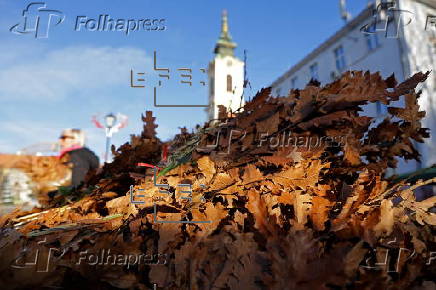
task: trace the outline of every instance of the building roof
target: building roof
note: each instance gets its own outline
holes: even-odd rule
[[[329,47],[331,46],[353,29],[357,26],[361,24],[362,21],[366,19],[372,15],[373,6],[372,5],[365,8],[359,15],[354,18],[344,26],[332,36],[325,41],[305,57],[291,68],[275,81],[270,86],[276,86],[309,62],[310,62]]]
[[[306,64],[311,61],[322,52],[335,43],[346,34],[357,26],[364,20],[371,16],[375,5],[368,5],[361,13],[345,25],[338,31],[315,49],[300,61],[293,66],[280,77],[271,84],[271,86],[275,86],[279,84],[297,71]],[[436,9],[436,0],[411,0],[428,6],[432,8]]]

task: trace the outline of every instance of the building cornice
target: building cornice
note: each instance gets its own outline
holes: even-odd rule
[[[349,22],[333,35],[315,49],[295,65],[293,66],[279,78],[270,85],[275,86],[282,82],[297,71],[302,67],[308,63],[312,61],[320,54],[328,48],[334,44],[348,33],[355,28],[364,20],[371,16],[374,8],[373,5],[367,7],[357,16]]]

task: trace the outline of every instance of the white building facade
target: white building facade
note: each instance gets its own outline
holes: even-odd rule
[[[422,156],[422,163],[412,161],[400,162],[394,173],[405,173],[436,164],[436,30],[436,0],[399,0],[389,3],[377,1],[369,6],[326,41],[272,83],[272,93],[276,96],[287,95],[290,89],[297,88],[302,89],[312,78],[319,81],[323,85],[332,82],[344,72],[350,70],[368,70],[373,73],[379,71],[384,78],[389,77],[393,72],[399,82],[403,81],[419,71],[432,71],[425,84],[421,86],[422,92],[419,102],[420,110],[426,110],[426,116],[423,120],[423,127],[430,128],[431,138],[427,139],[425,143],[414,143]],[[382,120],[387,113],[386,106],[377,103],[367,105],[363,114]]]
[[[209,85],[209,98],[208,119],[210,120],[218,118],[218,106],[222,105],[226,108],[228,112],[234,112],[244,105],[243,93],[244,77],[244,62],[234,56],[234,50],[237,44],[232,41],[228,28],[227,14],[225,10],[222,17],[221,34],[214,51],[215,55],[214,59],[209,63],[208,71]]]

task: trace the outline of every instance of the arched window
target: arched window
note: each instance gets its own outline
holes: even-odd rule
[[[227,90],[228,92],[232,92],[232,77],[231,75],[227,75]]]
[[[214,95],[214,77],[212,76],[211,75],[209,83],[209,87],[210,91],[209,90],[209,95],[212,96]]]

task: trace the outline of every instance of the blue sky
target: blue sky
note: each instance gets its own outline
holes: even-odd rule
[[[161,1],[135,0],[113,1],[71,1],[65,0],[45,1],[48,9],[61,10],[65,16],[65,22],[50,29],[48,39],[37,39],[30,35],[19,35],[11,33],[9,29],[22,20],[21,13],[31,1],[0,0],[0,88],[0,153],[13,153],[27,146],[37,143],[55,141],[63,128],[83,128],[88,136],[88,146],[102,156],[104,149],[104,132],[94,127],[90,120],[95,113],[101,116],[109,112],[120,113],[129,116],[129,125],[114,136],[113,141],[117,146],[127,142],[130,134],[139,134],[143,125],[139,115],[146,110],[152,110],[157,119],[159,137],[166,140],[179,131],[178,126],[191,128],[206,121],[206,114],[203,108],[157,108],[153,106],[153,87],[157,82],[153,67],[153,51],[157,51],[158,66],[170,68],[171,80],[165,83],[159,96],[159,102],[165,104],[207,104],[207,87],[200,86],[199,81],[207,79],[199,72],[213,57],[213,49],[220,32],[220,19],[223,8],[228,10],[230,33],[237,44],[236,55],[242,59],[244,48],[248,53],[247,73],[253,89],[246,92],[247,97],[269,84],[344,25],[339,15],[339,1],[334,0],[302,1],[279,0],[271,1],[213,1],[209,0]],[[97,19],[103,13],[114,19],[165,19],[166,30],[160,31],[133,31],[128,35],[119,31],[74,31],[76,16],[82,16]],[[194,85],[190,87],[179,83],[177,68],[192,67]],[[135,72],[145,72],[145,88],[130,88],[130,72],[131,68]],[[347,8],[354,17],[367,5],[368,0],[352,0],[347,2]]]

